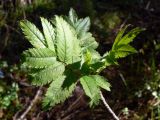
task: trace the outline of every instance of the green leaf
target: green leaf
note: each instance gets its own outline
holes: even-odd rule
[[[90,19],[91,18],[87,17],[83,19],[81,18],[82,19],[78,19],[76,12],[72,9],[70,9],[69,16],[70,17],[66,17],[67,22],[74,28],[77,33],[78,37],[77,35],[78,39],[80,39],[80,43],[84,50],[92,48],[92,49],[96,49],[98,45],[98,44],[95,40],[93,36],[92,38],[92,34],[89,32],[88,32],[90,28]]]
[[[91,57],[91,52],[88,50],[87,49],[85,53],[83,53],[81,62],[81,66],[82,68],[83,64],[91,64],[92,56]]]
[[[56,19],[56,31],[57,35],[56,36],[56,40],[57,52],[59,60],[65,63],[70,64],[78,61],[80,56],[80,50],[79,41],[77,39],[77,35],[74,29],[61,17],[56,16],[55,21]]]
[[[46,19],[41,17],[41,20],[44,34],[47,45],[47,47],[51,49],[55,52],[55,44],[54,46],[55,42],[55,31],[51,23]]]
[[[88,32],[90,28],[90,21],[89,17],[87,17],[83,19],[79,19],[75,25],[75,28],[78,34],[78,37],[81,39],[84,34],[86,34],[86,32]]]
[[[66,79],[63,84],[63,88],[67,88],[73,84],[77,83],[77,82],[81,75],[81,73],[79,69],[80,69],[80,62],[78,62],[71,64],[67,65],[64,73],[66,75]]]
[[[91,64],[96,63],[94,62],[99,62],[101,58],[101,56],[97,51],[93,49],[89,49],[89,51],[91,54]]]
[[[115,50],[115,58],[121,58],[125,57],[130,54],[137,53],[137,50],[131,46],[129,45],[119,45],[117,48],[117,50]]]
[[[47,48],[39,48],[37,49],[33,48],[28,50],[27,50],[24,52],[23,53],[24,59],[24,63],[23,63],[26,67],[33,68],[45,68],[49,66],[54,64],[56,62],[56,58],[55,53],[51,50]]]
[[[81,42],[82,43],[80,43],[83,50],[84,51],[88,49],[96,49],[98,47],[98,43],[96,41],[94,37],[93,38],[91,33],[88,33],[83,36],[85,37],[82,37]]]
[[[38,85],[38,86],[47,84],[63,74],[63,73],[65,69],[64,65],[63,64],[59,62],[55,62],[54,64],[42,70],[37,72],[38,73],[31,75],[33,76],[32,83],[34,85]]]
[[[102,70],[106,68],[105,61],[99,61],[95,63],[90,65],[92,72],[93,70],[95,74],[96,72],[96,74],[101,72]]]
[[[121,39],[123,37],[124,33],[128,27],[130,25],[127,25],[121,29],[118,34],[112,47],[112,49],[116,49],[114,48],[116,47],[118,43]]]
[[[105,62],[105,66],[116,65],[118,65],[117,60],[115,56],[115,55],[117,51],[116,52],[114,51],[111,51],[107,52],[105,55],[104,53]]]
[[[133,47],[129,45],[123,44],[121,46],[120,44],[117,48],[118,51],[126,51],[136,53],[138,51]]]
[[[126,26],[120,30],[120,32],[118,34],[112,47],[112,50],[118,49],[116,48],[120,45],[124,45],[125,44],[126,45],[133,41],[134,39],[140,32],[144,31],[144,29],[137,27],[133,29],[130,31],[125,35],[124,34],[129,25]]]
[[[45,48],[46,46],[45,40],[43,36],[43,35],[35,25],[30,22],[26,20],[24,20],[20,22],[20,25],[23,32],[25,36],[32,45],[36,48]]]
[[[92,75],[92,78],[95,79],[97,85],[102,88],[108,91],[110,91],[110,87],[111,87],[110,83],[108,82],[107,81],[104,77],[97,75]]]
[[[112,63],[116,63],[117,65],[117,60],[118,58],[122,58],[134,53],[137,53],[137,50],[128,44],[133,41],[133,40],[140,32],[144,30],[145,29],[138,28],[138,27],[133,29],[130,31],[125,35],[124,34],[126,30],[128,27],[129,26],[124,26],[126,27],[122,28],[118,34],[114,43],[111,50],[109,52],[105,53],[103,58],[105,58],[106,62],[105,62],[106,64],[104,65],[108,66],[114,64]]]
[[[133,29],[129,32],[119,41],[118,45],[124,44],[128,44],[133,41],[136,36],[141,32],[145,30],[144,29],[137,27]]]
[[[81,64],[85,63],[88,64],[93,64],[97,62],[99,62],[100,58],[101,60],[101,56],[96,50],[92,49],[87,49],[86,53],[83,54]]]
[[[78,19],[78,17],[75,11],[74,9],[73,11],[72,7],[69,12],[69,17],[66,19],[71,26],[72,24],[72,27],[74,27],[78,35],[78,38],[81,39],[82,37],[82,35],[86,34],[87,31],[88,33],[90,26],[90,19],[91,18],[87,17],[83,19]]]
[[[74,24],[78,21],[78,17],[74,9],[72,7],[69,12],[69,18],[72,24]]]
[[[97,105],[99,103],[100,95],[99,94],[100,90],[96,83],[95,79],[91,76],[84,76],[80,78],[80,82],[87,96],[90,97],[91,101],[90,102],[90,106]]]
[[[75,87],[75,84],[73,84],[68,88],[63,89],[62,86],[63,83],[65,79],[65,76],[59,76],[56,80],[51,83],[45,95],[45,98],[43,100],[43,107],[49,108],[47,107],[52,107],[61,102],[63,102],[70,96],[73,91]]]

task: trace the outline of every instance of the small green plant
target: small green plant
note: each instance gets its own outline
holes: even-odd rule
[[[98,104],[101,98],[100,93],[102,88],[110,92],[110,84],[105,77],[98,75],[102,70],[108,66],[118,64],[117,60],[126,56],[137,52],[136,49],[128,44],[144,29],[136,28],[130,31],[124,36],[124,33],[128,26],[124,27],[118,34],[111,50],[107,52],[102,56],[96,51],[98,44],[95,39],[89,31],[90,25],[90,19],[87,17],[83,19],[78,19],[77,15],[73,9],[71,9],[68,16],[55,16],[53,19],[49,20],[41,17],[41,21],[43,30],[43,34],[34,24],[26,20],[21,21],[20,24],[21,27],[25,36],[34,48],[30,48],[30,49],[23,52],[23,65],[30,69],[30,76],[33,85],[41,86],[46,85],[50,85],[48,89],[43,100],[43,106],[48,108],[66,100],[70,96],[78,82],[80,82],[83,88],[85,93],[90,99],[90,107]]]
[[[6,81],[5,75],[3,71],[4,69],[8,68],[8,65],[6,61],[1,61],[0,59],[0,110],[8,110],[9,112],[10,107],[14,105],[12,104],[13,102],[17,104],[19,103],[18,98],[18,94],[17,92],[19,91],[19,87],[17,83],[13,82],[11,84],[7,84],[7,79]],[[13,67],[10,67],[8,72],[14,69]]]
[[[153,72],[153,76],[152,74],[151,79],[147,79],[147,82],[145,83],[145,87],[142,91],[143,94],[142,95],[144,95],[148,93],[152,95],[153,96],[151,100],[149,101],[153,101],[149,103],[151,104],[147,105],[150,107],[148,107],[151,112],[151,115],[149,117],[152,119],[160,119],[160,71],[158,70],[154,71]],[[141,96],[143,97],[145,96]]]
[[[18,85],[15,83],[13,83],[11,87],[9,87],[11,88],[7,90],[5,89],[4,88],[1,84],[3,83],[0,81],[0,108],[3,109],[7,109],[11,104],[14,100],[18,100],[18,96],[17,92],[19,89]]]

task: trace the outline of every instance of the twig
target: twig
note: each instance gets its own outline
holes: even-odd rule
[[[19,111],[21,110],[17,111],[13,117],[13,120],[17,120],[17,117],[21,111]]]
[[[120,72],[119,71],[119,76],[120,76],[125,86],[127,87],[127,84],[125,79],[122,73]]]
[[[67,110],[66,112],[68,112],[72,110],[77,104],[80,100],[82,98],[83,94],[82,94],[76,99],[77,100],[73,102]]]
[[[148,2],[145,8],[146,10],[150,10],[149,9],[151,2],[152,1],[148,1]]]
[[[14,31],[20,35],[21,35],[21,33],[13,27],[9,25],[5,24],[5,26]]]
[[[111,113],[115,120],[120,120],[110,107],[104,97],[101,91],[100,90],[100,95],[103,102],[108,111]]]
[[[23,114],[16,120],[23,120],[28,113],[31,109],[35,103],[36,103],[42,92],[42,87],[40,87],[37,92],[34,98],[31,102],[27,109],[23,112]]]
[[[67,117],[71,115],[69,115],[66,117],[64,117],[65,115],[66,114],[70,112],[77,104],[80,100],[82,98],[83,94],[82,94],[76,99],[77,100],[73,102],[67,110],[65,110],[65,111],[61,116],[65,118],[60,119],[62,120],[66,120],[66,118],[69,118]]]
[[[160,104],[160,100],[156,100],[158,101],[152,105],[155,106],[156,106]]]

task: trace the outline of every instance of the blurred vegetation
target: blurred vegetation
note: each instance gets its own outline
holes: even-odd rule
[[[19,67],[21,52],[32,46],[25,40],[19,27],[19,21],[23,19],[27,19],[31,21],[41,28],[39,17],[42,16],[46,18],[51,18],[56,14],[68,14],[70,7],[74,8],[80,17],[90,16],[92,24],[91,32],[93,33],[100,45],[98,49],[99,53],[104,53],[105,51],[110,49],[114,39],[119,29],[126,24],[130,24],[135,27],[136,26],[146,28],[146,31],[141,34],[133,43],[132,45],[136,47],[138,51],[138,54],[128,57],[124,60],[120,61],[120,67],[111,67],[103,71],[101,75],[109,77],[112,84],[112,93],[110,94],[106,93],[106,97],[110,99],[109,101],[119,115],[120,119],[142,120],[149,119],[156,120],[160,119],[160,86],[159,88],[160,80],[160,55],[160,19],[159,15],[160,11],[160,1],[158,0],[111,0],[39,0],[1,0],[0,3],[0,60],[2,64],[0,64],[0,119],[11,119],[16,114],[16,110],[21,110],[21,104],[26,104],[26,102],[32,98],[36,90],[36,88],[28,83],[25,71]],[[40,107],[36,106],[34,111],[28,115],[28,119],[32,117],[34,112],[39,112]],[[57,114],[50,111],[51,116],[54,118]],[[105,117],[105,112],[100,113]],[[98,118],[97,112],[93,112]],[[43,120],[45,115],[41,115]],[[118,101],[116,105],[114,101]],[[63,110],[64,106],[59,110]],[[88,120],[90,114],[88,114]]]

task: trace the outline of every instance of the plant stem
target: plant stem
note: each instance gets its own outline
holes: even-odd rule
[[[118,117],[113,111],[108,104],[103,95],[101,91],[100,92],[101,99],[107,109],[112,115],[115,120],[120,120]]]
[[[34,98],[31,102],[29,106],[27,108],[23,113],[17,120],[23,120],[28,113],[37,101],[42,93],[42,87],[40,87],[37,92]]]

